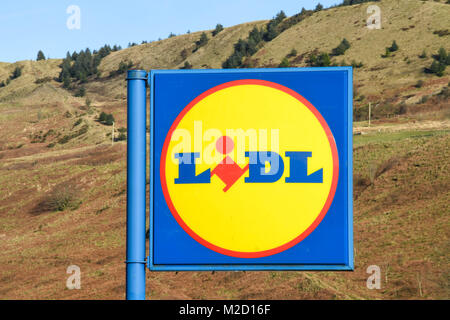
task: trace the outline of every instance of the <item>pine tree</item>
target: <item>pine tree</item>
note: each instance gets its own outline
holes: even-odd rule
[[[194,67],[187,61],[185,61],[184,66],[179,69],[191,69]]]
[[[69,89],[71,82],[70,78],[68,75],[64,77],[63,80],[63,87],[67,89]]]
[[[350,44],[347,39],[344,38],[338,46],[332,50],[332,55],[336,56],[341,55],[343,55],[347,49],[348,50],[350,48]]]
[[[44,60],[46,59],[44,54],[40,49],[37,55],[37,61]]]
[[[390,48],[389,49],[390,52],[394,52],[398,50],[399,48],[395,40],[394,40]]]
[[[329,56],[327,53],[323,53],[319,56],[318,61],[318,66],[325,67],[330,65],[331,63]]]
[[[197,48],[201,48],[200,47],[205,45],[208,41],[209,40],[206,33],[204,31],[201,35],[200,39],[196,42]]]
[[[443,76],[444,72],[446,68],[447,67],[443,64],[435,60],[430,67],[430,71],[440,77]]]
[[[269,23],[267,27],[267,32],[265,34],[264,40],[266,41],[270,41],[277,37],[278,35],[278,33],[276,29],[276,25],[272,23],[273,24]]]
[[[21,76],[22,74],[22,68],[18,66],[14,69],[14,70],[12,74],[10,75],[9,79],[12,80],[13,80]]]
[[[278,24],[287,17],[283,10],[282,10],[276,15],[275,19],[277,25]]]
[[[331,63],[331,61],[329,55],[326,53],[322,53],[318,56],[314,55],[316,54],[311,54],[309,58],[309,63],[311,66],[320,67],[325,67],[330,65]]]
[[[106,115],[105,124],[108,125],[114,125],[112,124],[116,121],[115,120],[112,114],[108,114]]]
[[[441,47],[438,52],[437,59],[441,64],[448,64],[447,62],[448,58],[446,50],[442,47]]]
[[[250,31],[249,36],[249,40],[251,39],[257,44],[258,44],[263,40],[262,35],[262,33],[256,26]]]
[[[281,62],[279,65],[279,68],[285,68],[290,66],[290,64],[286,56]]]
[[[104,123],[102,122],[106,121],[106,114],[105,112],[101,112],[101,115],[100,113],[98,120],[100,121],[98,122]]]
[[[224,29],[222,24],[217,24],[214,31],[212,32],[212,36],[216,36],[219,33]]]

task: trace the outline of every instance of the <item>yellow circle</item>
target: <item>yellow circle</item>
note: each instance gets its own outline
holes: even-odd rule
[[[204,244],[217,251],[234,256],[245,257],[247,253],[268,252],[284,246],[298,238],[318,223],[318,218],[326,213],[326,206],[330,204],[337,180],[336,168],[337,156],[333,152],[334,141],[325,122],[317,112],[306,100],[302,101],[291,93],[274,86],[255,83],[226,86],[203,97],[194,103],[178,122],[173,132],[169,133],[164,168],[167,191],[173,206],[172,210],[178,221],[182,220],[185,228]],[[199,153],[200,158],[196,159],[196,174],[198,175],[208,170],[212,171],[226,157],[216,150],[215,143],[222,135],[233,138],[234,146],[233,152],[229,154],[241,169],[250,162],[244,151],[274,151],[280,155],[284,164],[284,173],[278,181],[270,183],[246,183],[244,179],[250,175],[248,170],[226,191],[224,182],[216,175],[212,175],[210,183],[176,184],[175,180],[179,175],[179,159],[175,158],[175,153],[186,152]],[[286,183],[285,178],[290,176],[290,158],[286,156],[286,152],[312,152],[307,162],[307,171],[309,175],[322,169],[323,179],[322,183]],[[229,132],[247,134],[245,141],[238,135],[230,137]],[[255,131],[258,140],[256,146],[250,137],[254,137]],[[270,165],[266,165],[266,171],[270,171]],[[279,142],[277,147],[276,139],[277,132]]]

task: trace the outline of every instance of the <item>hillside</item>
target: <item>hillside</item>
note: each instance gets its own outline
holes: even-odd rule
[[[342,56],[331,56],[331,63],[363,63],[355,69],[354,186],[355,271],[350,273],[328,272],[209,272],[146,273],[149,299],[400,299],[449,299],[449,231],[450,175],[447,167],[450,151],[449,67],[442,76],[424,72],[435,60],[434,56],[442,46],[449,53],[450,5],[443,2],[413,0],[384,0],[376,3],[382,10],[382,27],[379,31],[365,28],[368,3],[337,7],[313,13],[282,31],[272,40],[259,43],[256,52],[243,59],[254,67],[277,67],[286,56],[291,67],[307,67],[310,54],[329,53],[346,37],[351,46]],[[124,74],[115,73],[121,61],[131,61],[136,69],[179,69],[188,61],[195,68],[221,68],[224,61],[231,55],[238,40],[245,39],[253,28],[264,29],[268,21],[251,22],[226,28],[213,37],[212,30],[205,31],[209,39],[201,48],[194,49],[203,31],[177,36],[112,52],[101,60],[97,75],[90,76],[84,84],[73,80],[73,88],[66,90],[58,80],[62,59],[0,63],[0,82],[6,81],[18,66],[22,74],[0,90],[0,299],[124,299],[125,280],[126,141],[117,141],[111,146],[112,127],[98,122],[100,112],[113,113],[117,128],[126,128],[126,83]],[[82,274],[82,290],[65,289],[67,265],[80,265]],[[382,274],[381,290],[367,290],[368,265],[380,265]],[[382,56],[395,39],[399,49],[387,58]],[[371,126],[367,121],[368,102],[373,106]],[[81,87],[87,88],[84,96],[75,96]]]

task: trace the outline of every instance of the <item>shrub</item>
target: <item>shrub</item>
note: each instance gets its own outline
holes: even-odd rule
[[[326,53],[320,53],[317,57],[314,53],[310,55],[309,60],[309,64],[314,67],[323,67],[330,66],[331,62],[329,55]]]
[[[80,118],[78,119],[77,120],[73,125],[73,127],[75,127],[82,123],[82,119]]]
[[[429,98],[429,96],[424,95],[421,100],[420,103],[422,103],[422,104],[427,102]]]
[[[69,209],[74,210],[78,209],[82,202],[78,197],[79,192],[75,186],[70,184],[66,185],[61,185],[54,189],[50,195],[40,203],[45,211],[63,211]]]
[[[438,55],[433,57],[442,64],[447,65],[449,65],[450,63],[450,55],[448,55],[446,51],[442,46],[438,51]]]
[[[188,57],[189,54],[187,49],[185,49],[187,48],[183,49],[180,53],[181,58],[184,60]]]
[[[103,124],[108,125],[112,125],[115,120],[112,114],[108,114],[104,112],[100,112],[102,113],[99,115],[98,121]]]
[[[438,95],[440,98],[447,99],[450,97],[450,91],[448,85],[447,87],[443,87],[443,88],[439,94]]]
[[[424,48],[423,52],[419,55],[419,59],[420,58],[422,59],[427,58],[426,50]]]
[[[116,121],[115,120],[112,114],[108,114],[107,113],[106,118],[104,122],[104,124],[109,126],[112,125],[114,125],[112,124]]]
[[[223,61],[222,67],[226,69],[232,68],[236,68],[240,66],[242,62],[242,54],[238,53],[239,52],[234,52],[224,63]]]
[[[14,70],[12,74],[10,75],[9,79],[12,80],[19,78],[22,74],[22,67],[18,66],[17,66]]]
[[[350,43],[344,38],[338,46],[332,50],[332,55],[336,56],[341,55],[343,55],[347,49],[348,50],[350,47]]]
[[[180,67],[180,69],[191,69],[194,67],[187,61],[185,61],[184,66]]]
[[[45,78],[40,78],[36,80],[35,79],[35,84],[39,84],[49,82],[53,79],[50,77],[43,77]]]
[[[450,31],[447,29],[443,29],[445,30],[437,30],[432,33],[435,34],[439,36],[440,37],[441,37],[445,36],[450,35]]]
[[[432,56],[434,60],[429,68],[425,68],[424,72],[428,73],[432,73],[435,74],[440,77],[443,76],[444,72],[445,72],[446,66],[450,64],[450,54],[447,54],[446,50],[445,49],[441,47],[438,52],[438,53]]]
[[[206,33],[204,31],[201,35],[200,39],[195,43],[196,45],[196,46],[193,51],[194,52],[196,51],[203,46],[206,45],[209,40]]]
[[[57,141],[60,144],[64,144],[68,142],[72,139],[76,138],[88,132],[88,128],[89,128],[87,124],[85,124],[82,128],[75,132],[69,135],[66,135]]]
[[[212,32],[212,36],[216,36],[219,33],[224,29],[223,26],[224,25],[218,24],[217,24],[214,31]]]
[[[440,77],[444,75],[443,74],[445,70],[446,66],[443,64],[437,61],[433,61],[429,69],[430,73],[433,73]]]
[[[424,82],[423,80],[418,80],[415,86],[417,88],[421,88],[423,86]]]
[[[389,48],[386,48],[385,50],[385,54],[380,56],[383,58],[386,58],[390,56],[391,54],[391,50],[390,52]]]
[[[133,66],[133,62],[131,61],[121,61],[119,64],[117,71],[117,75],[118,74],[124,73]]]
[[[351,64],[352,67],[355,68],[360,68],[364,65],[363,64],[362,62],[357,63],[354,59]]]
[[[365,105],[354,109],[353,117],[355,121],[359,121],[364,120],[368,118],[368,112],[369,108],[368,104]]]
[[[281,62],[279,65],[279,68],[285,68],[290,66],[290,64],[286,56]]]
[[[116,140],[114,141],[123,141],[127,140],[127,137],[125,133],[120,133],[118,137],[114,139]]]
[[[297,50],[293,49],[291,51],[286,57],[289,58],[297,56]]]
[[[67,118],[71,118],[73,115],[68,111],[67,110],[64,114],[64,117]]]
[[[79,88],[75,94],[75,97],[84,97],[86,93],[86,91],[85,86],[84,88],[83,86]]]

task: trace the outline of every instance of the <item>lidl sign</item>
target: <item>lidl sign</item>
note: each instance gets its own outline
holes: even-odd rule
[[[352,203],[352,68],[335,68],[258,69],[242,70],[155,70],[150,73],[151,127],[150,259],[149,266],[154,270],[353,270]]]

